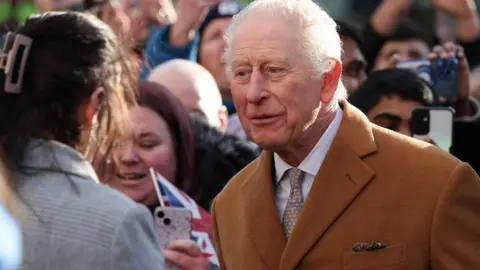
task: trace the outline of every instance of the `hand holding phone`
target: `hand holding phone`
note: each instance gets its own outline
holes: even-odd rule
[[[430,59],[438,58],[445,59],[449,58],[454,57],[458,60],[457,70],[457,90],[456,95],[451,97],[445,96],[445,100],[440,102],[454,107],[456,113],[455,116],[457,117],[470,116],[473,114],[471,103],[469,99],[470,95],[470,70],[468,61],[465,55],[463,47],[460,45],[449,42],[442,46],[435,46],[432,52],[429,56]],[[441,92],[438,96],[442,97]]]
[[[150,169],[150,174],[156,190],[160,205],[160,206],[155,209],[154,214],[154,224],[159,242],[162,250],[167,248],[172,241],[191,238],[192,224],[191,222],[192,218],[192,212],[186,208],[166,207],[157,179],[157,177],[163,177],[160,175],[155,173],[153,169]],[[164,269],[169,270],[180,270],[179,267],[167,261]]]
[[[206,256],[202,252],[200,248],[197,243],[191,240],[177,240],[169,244],[168,248],[164,252],[165,260],[173,262],[179,266],[183,269],[211,270],[212,266],[210,262]]]
[[[457,96],[458,82],[457,70],[458,62],[457,58],[453,57],[445,59],[438,58],[430,59],[424,59],[401,61],[397,64],[397,68],[409,69],[413,71],[427,83],[438,96],[449,98]]]
[[[455,104],[455,109],[458,117],[468,115],[470,106],[468,102],[461,101],[467,101],[470,94],[470,79],[469,64],[465,56],[464,50],[462,46],[450,42],[443,45],[435,46],[432,51],[428,56],[428,59],[402,61],[396,65],[399,68],[407,68],[412,70],[420,76],[430,82],[432,88],[442,99],[446,99],[451,105]],[[434,77],[432,78],[432,73]]]

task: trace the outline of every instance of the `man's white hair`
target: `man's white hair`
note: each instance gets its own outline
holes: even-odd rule
[[[276,16],[284,16],[288,19],[298,20],[298,25],[302,28],[298,31],[301,36],[301,41],[300,48],[312,65],[313,72],[320,77],[331,70],[333,66],[331,59],[337,59],[341,64],[342,43],[337,30],[337,25],[333,19],[319,6],[311,0],[256,0],[249,5],[242,11],[233,17],[233,20],[225,35],[226,44],[224,56],[228,75],[232,73],[231,49],[231,45],[239,26],[252,15],[261,12],[266,12]],[[346,98],[347,92],[340,79],[338,88],[336,92],[335,100]]]

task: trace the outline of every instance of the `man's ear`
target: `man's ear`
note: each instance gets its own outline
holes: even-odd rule
[[[226,107],[222,105],[218,113],[219,121],[219,125],[220,123],[219,129],[224,132],[227,130],[228,124],[228,111]]]
[[[93,93],[90,98],[89,100],[85,105],[82,118],[83,118],[83,125],[90,128],[92,127],[94,118],[102,102],[104,93],[104,89],[102,88],[97,88]]]
[[[329,104],[335,96],[336,91],[341,78],[342,70],[342,65],[337,59],[329,58],[331,65],[331,70],[323,75],[323,84],[322,89],[320,95],[320,99],[323,104]]]

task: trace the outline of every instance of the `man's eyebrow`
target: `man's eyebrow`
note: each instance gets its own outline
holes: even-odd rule
[[[248,61],[247,59],[239,59],[241,60],[236,59],[238,60],[233,60],[232,63],[233,66],[238,66],[245,65],[249,62]]]

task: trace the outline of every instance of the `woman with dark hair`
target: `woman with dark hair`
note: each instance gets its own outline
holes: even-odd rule
[[[183,108],[179,100],[174,97],[168,90],[159,84],[148,82],[140,82],[138,89],[137,106],[130,110],[130,116],[132,121],[129,138],[116,140],[115,146],[112,150],[112,156],[115,162],[117,173],[109,180],[108,184],[124,193],[134,200],[147,206],[152,210],[159,205],[156,193],[148,171],[150,166],[178,188],[190,195],[195,193],[197,186],[192,182],[194,170],[194,145],[193,132],[188,114]],[[142,181],[135,181],[136,184],[144,184],[144,188],[132,188],[132,183],[122,180],[132,180],[132,176],[134,180],[143,179]],[[122,175],[141,171],[135,175]],[[141,169],[133,167],[143,167]]]
[[[121,194],[100,184],[93,168],[79,151],[86,148],[86,142],[92,143],[92,149],[108,149],[111,142],[111,136],[122,136],[129,107],[135,103],[135,70],[111,29],[92,15],[70,12],[53,12],[31,17],[16,32],[8,34],[1,55],[0,67],[5,75],[0,84],[0,146],[4,152],[4,159],[12,188],[21,203],[16,207],[22,228],[24,240],[24,258],[21,269],[162,269],[164,262],[153,227],[152,217],[145,207],[137,204]]]
[[[151,167],[182,191],[193,197],[199,194],[200,187],[194,181],[194,139],[189,116],[178,99],[163,86],[152,82],[141,82],[138,87],[138,106],[130,110],[132,123],[129,136],[125,138],[120,138],[112,150],[113,168],[114,173],[109,175],[103,174],[102,181],[125,194],[134,200],[147,206],[153,212],[160,204],[149,170]],[[178,242],[174,240],[164,252],[166,260],[176,263],[184,269],[210,269],[208,260],[201,255],[200,248],[192,241],[185,239]],[[202,208],[202,216],[209,215]],[[193,230],[196,226],[192,219]],[[107,158],[106,164],[111,164]]]

